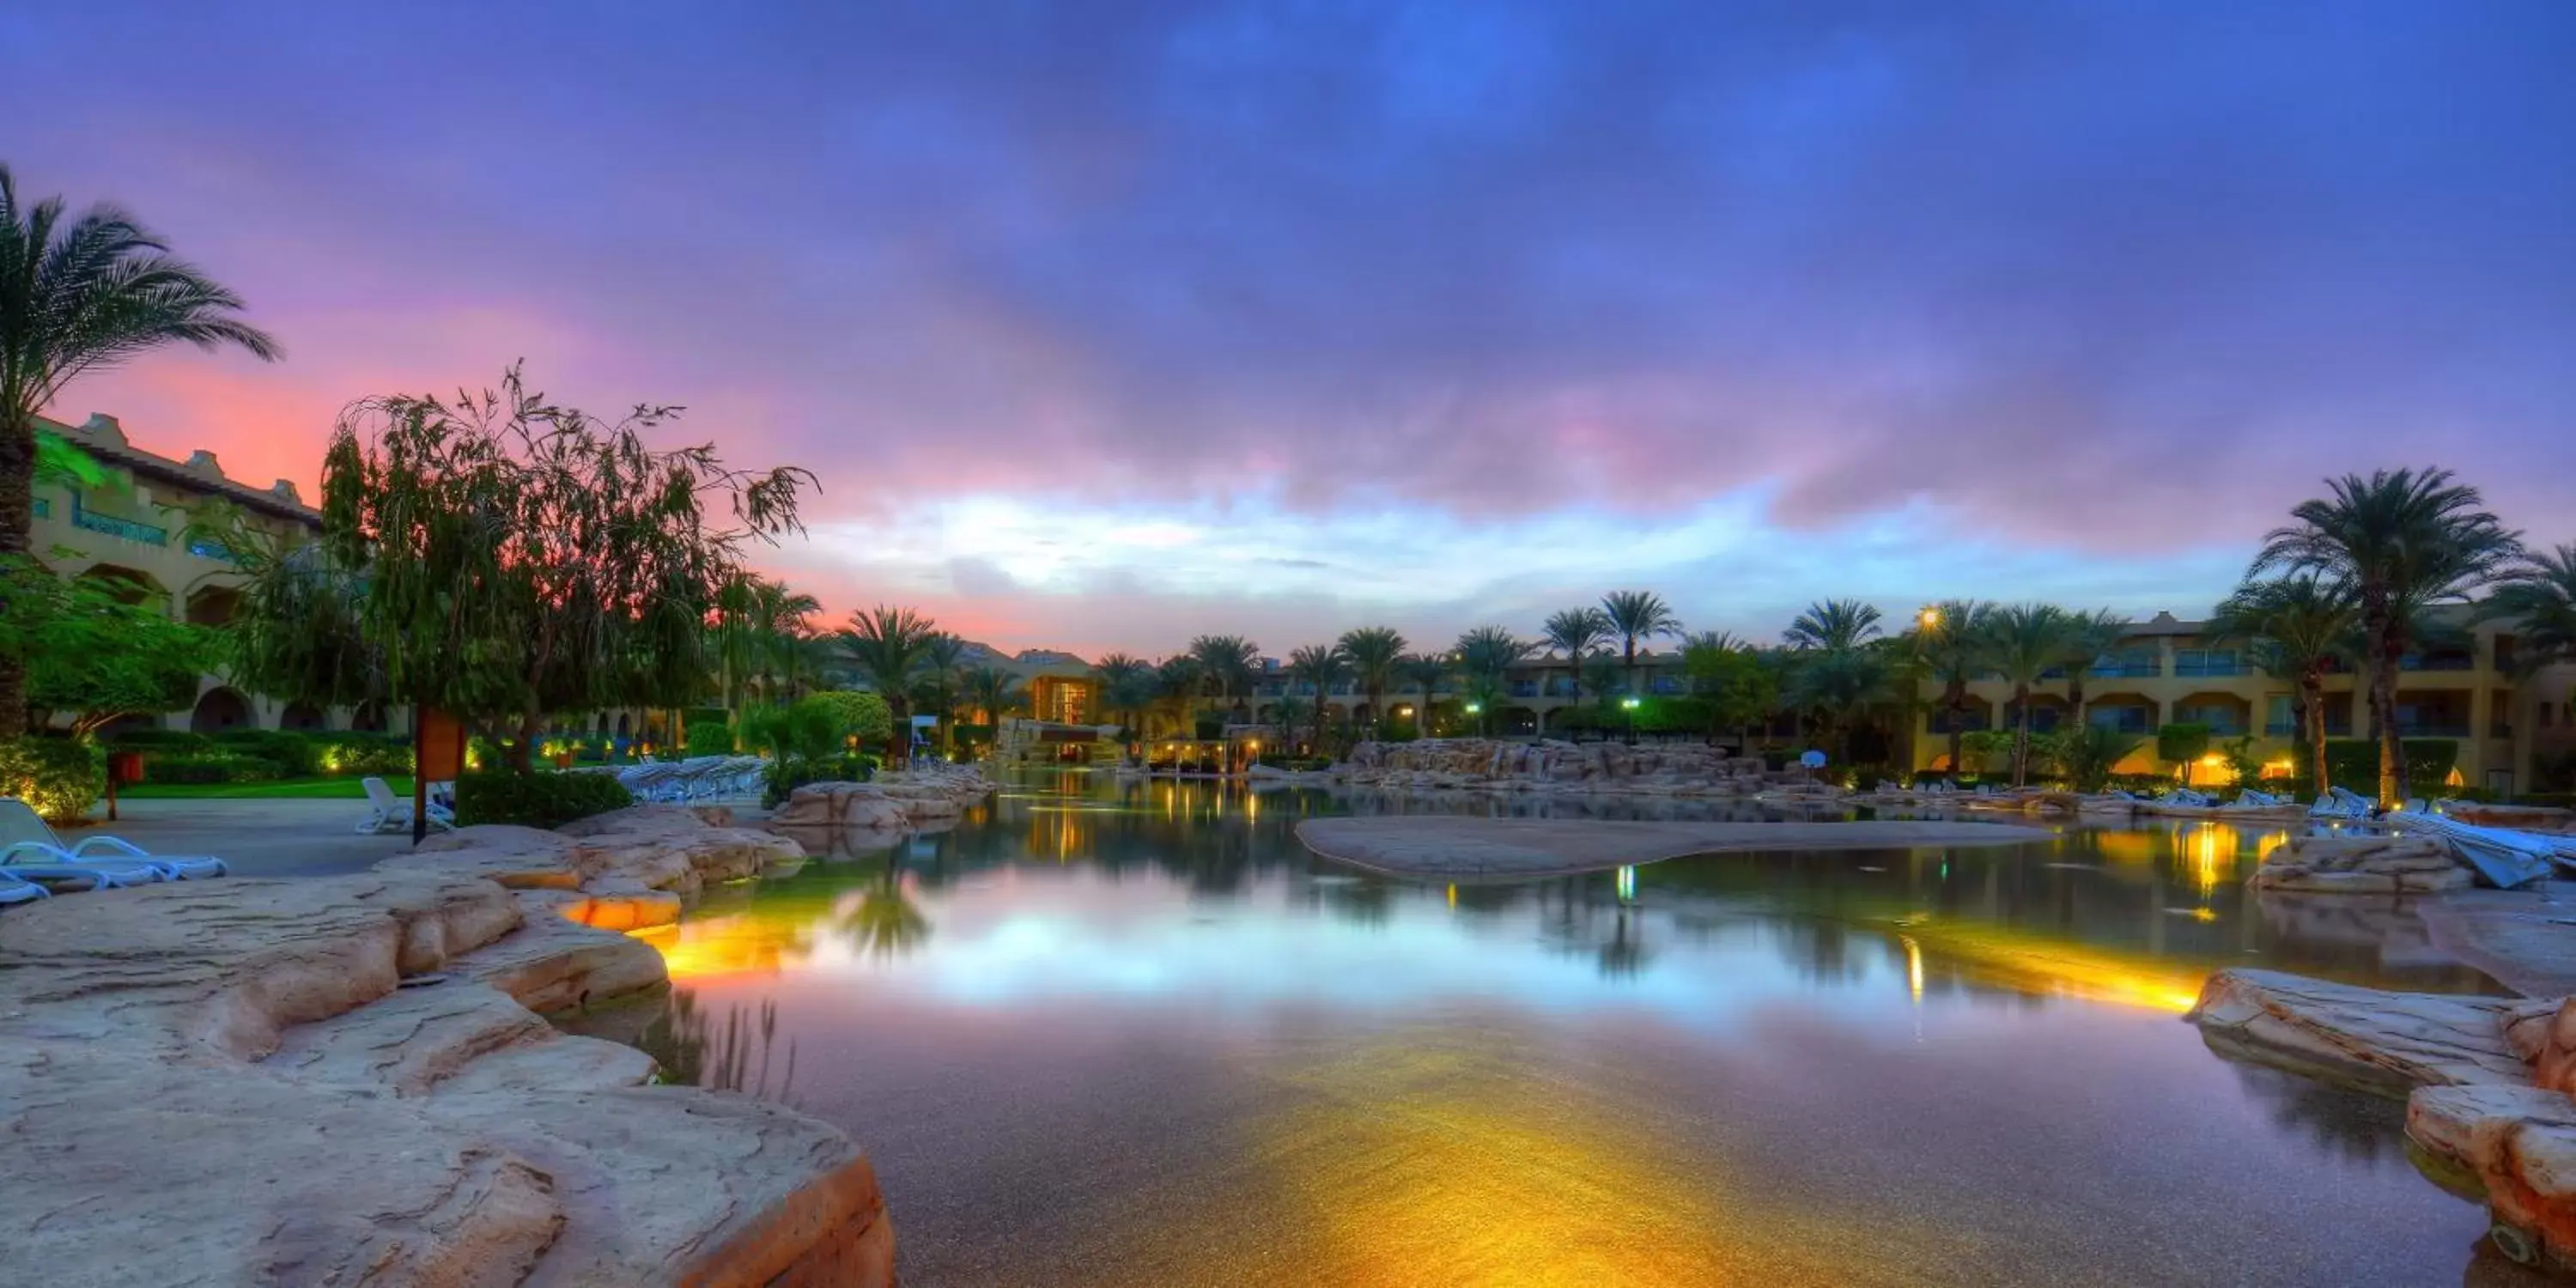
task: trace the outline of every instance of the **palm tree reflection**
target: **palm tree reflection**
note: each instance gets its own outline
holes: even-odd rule
[[[882,873],[868,883],[855,905],[836,920],[833,929],[867,954],[878,959],[893,959],[915,950],[930,937],[931,925],[914,900],[912,882],[892,853],[887,854]]]

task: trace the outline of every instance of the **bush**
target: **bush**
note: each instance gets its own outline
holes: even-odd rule
[[[212,745],[212,740],[204,735],[185,730],[147,729],[136,729],[117,733],[104,740],[111,749],[141,751],[158,749],[189,750],[204,750]]]
[[[106,787],[103,753],[90,744],[66,738],[31,736],[0,744],[0,791],[23,800],[49,823],[68,823],[78,820],[100,799]]]
[[[548,828],[634,804],[632,794],[610,774],[540,771],[524,773],[496,770],[464,774],[456,783],[456,813],[458,825],[511,824]]]
[[[319,773],[320,751],[313,738],[303,733],[291,731],[246,729],[214,734],[210,752],[261,758],[278,764],[281,777],[304,777]]]
[[[2400,752],[2410,789],[2419,794],[2438,794],[2457,761],[2458,743],[2453,739],[2401,739]],[[2327,769],[2335,784],[2368,796],[2375,790],[2378,779],[2379,749],[2375,739],[2329,739],[2326,744]]]
[[[734,731],[730,725],[719,720],[692,720],[686,726],[685,754],[690,757],[720,756],[733,754],[736,745]]]
[[[2184,777],[2188,778],[2191,766],[2209,752],[2213,735],[2208,724],[2181,722],[2166,724],[2158,728],[2155,735],[2155,752],[2158,760],[2179,766]]]
[[[881,695],[871,692],[845,690],[816,693],[799,701],[796,706],[827,709],[835,713],[842,735],[870,741],[882,741],[893,737],[892,711]]]
[[[267,757],[226,751],[156,753],[146,757],[144,763],[144,781],[157,784],[195,784],[240,783],[270,781],[289,776],[281,763]]]
[[[335,776],[406,776],[414,771],[414,752],[410,740],[404,737],[361,733],[317,735],[319,769],[323,774]]]
[[[875,757],[863,754],[848,754],[835,757],[809,758],[782,758],[771,760],[764,772],[764,805],[773,808],[785,800],[796,787],[816,782],[864,782],[872,777],[879,764]]]

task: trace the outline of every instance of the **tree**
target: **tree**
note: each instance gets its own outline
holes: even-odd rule
[[[1313,721],[1315,746],[1321,747],[1326,712],[1330,709],[1329,695],[1332,687],[1348,677],[1351,669],[1349,659],[1338,644],[1302,646],[1292,651],[1288,670],[1292,676],[1314,687],[1315,697]]]
[[[1576,684],[1578,702],[1587,689],[1598,707],[1607,709],[1611,690],[1625,678],[1624,668],[1617,656],[1604,652],[1587,657],[1577,673]]]
[[[1968,684],[1989,667],[1988,652],[1992,606],[1981,600],[1948,600],[1926,609],[1909,637],[1926,672],[1942,687],[1939,707],[1946,715],[1947,763],[1954,776],[1962,770],[1964,723],[1969,701]]]
[[[1349,660],[1355,682],[1367,700],[1372,734],[1384,719],[1383,703],[1386,690],[1393,684],[1408,642],[1395,628],[1379,626],[1357,628],[1344,632],[1337,645]]]
[[[2359,619],[2357,604],[2346,587],[2309,575],[2243,583],[2215,608],[2208,629],[2212,639],[2246,642],[2264,672],[2297,687],[2297,718],[2309,753],[2315,790],[2322,795],[2331,785],[2325,750],[2325,678],[2353,656]]]
[[[1421,737],[1431,737],[1433,728],[1432,717],[1435,691],[1453,672],[1453,665],[1447,657],[1427,653],[1410,656],[1398,664],[1397,671],[1407,681],[1417,688],[1421,696],[1415,714],[1415,734]]]
[[[515,365],[504,374],[500,392],[461,392],[452,399],[399,395],[361,400],[341,416],[324,459],[322,535],[310,575],[351,585],[357,635],[381,663],[388,693],[421,709],[444,710],[472,731],[505,744],[512,767],[525,770],[550,714],[622,706],[677,706],[699,694],[710,671],[706,628],[720,590],[739,573],[742,546],[798,530],[797,496],[812,476],[791,466],[755,474],[727,468],[709,445],[655,452],[643,433],[673,420],[679,408],[639,406],[613,425],[529,391]],[[732,527],[707,511],[716,499],[729,504]]]
[[[1498,626],[1482,626],[1462,633],[1456,642],[1455,655],[1459,671],[1469,682],[1469,696],[1472,703],[1481,707],[1480,729],[1489,732],[1493,709],[1503,690],[1503,679],[1509,668],[1525,660],[1536,651],[1537,645],[1513,635],[1508,629]]]
[[[1207,682],[1205,672],[1196,658],[1185,654],[1167,658],[1156,667],[1155,676],[1158,696],[1172,703],[1175,709],[1175,721],[1185,728],[1190,725],[1197,698],[1203,693]]]
[[[1017,711],[1024,703],[1026,696],[1021,690],[1019,678],[1012,673],[990,665],[979,665],[965,670],[961,677],[961,688],[968,707],[983,714],[986,723],[998,727],[1002,715]]]
[[[809,619],[821,606],[814,596],[792,591],[783,584],[746,572],[738,575],[718,592],[714,647],[721,668],[720,685],[726,709],[738,713],[744,705],[747,691],[757,687],[765,700],[775,701],[784,695],[777,690],[794,687],[810,656],[803,643],[812,634]]]
[[[32,554],[33,487],[41,456],[58,455],[62,444],[42,442],[35,418],[80,375],[177,342],[209,350],[230,346],[272,362],[283,354],[275,339],[238,319],[243,301],[198,269],[168,253],[167,245],[120,208],[99,203],[67,222],[59,197],[23,205],[8,167],[0,164],[0,558]],[[23,733],[27,712],[25,658],[0,654],[0,740]]]
[[[1855,649],[1880,634],[1880,611],[1874,606],[1854,599],[1831,599],[1813,603],[1795,619],[1785,634],[1786,642],[1793,648],[1820,650],[1829,652]]]
[[[1870,707],[1891,697],[1892,668],[1886,650],[1864,647],[1796,650],[1788,676],[1787,692],[1794,707],[1810,714],[1821,727],[1822,738],[1835,749],[1835,758],[1847,765],[1852,761],[1850,733]]]
[[[879,604],[869,609],[853,612],[839,637],[842,648],[858,671],[886,701],[898,736],[891,738],[890,751],[899,758],[909,750],[910,685],[924,663],[931,639],[939,633],[932,619],[909,608]]]
[[[1709,702],[1711,739],[1730,727],[1741,730],[1769,711],[1777,696],[1776,683],[1747,643],[1729,633],[1712,631],[1686,636],[1681,652],[1684,670],[1694,694]]]
[[[2314,574],[2348,588],[2357,601],[2367,648],[2369,690],[2378,721],[2380,752],[2378,794],[2383,803],[2401,802],[2409,791],[2394,713],[2397,680],[2412,632],[2412,608],[2460,598],[2510,572],[2523,553],[2519,537],[2485,509],[2478,489],[2454,483],[2450,471],[2401,469],[2327,480],[2329,496],[2305,501],[2291,511],[2292,523],[2270,531],[2247,572],[2249,580],[2267,573]]]
[[[1999,606],[1989,615],[1988,648],[1992,663],[2012,686],[2015,717],[2011,784],[2017,788],[2027,783],[2032,721],[2031,690],[2045,672],[2060,663],[2066,653],[2066,642],[2071,628],[2069,614],[2057,607],[2039,602]]]
[[[2576,661],[2576,545],[2561,544],[2548,553],[2533,555],[2525,566],[2506,577],[2482,607],[2480,618],[2515,622],[2519,649],[2516,670],[2527,675],[2553,663]]]
[[[1681,634],[1684,625],[1658,595],[1644,591],[1618,591],[1606,594],[1600,607],[1611,628],[1622,639],[1622,655],[1630,693],[1638,691],[1635,679],[1637,643],[1640,639]]]
[[[1232,702],[1239,691],[1248,693],[1260,660],[1259,646],[1243,637],[1227,635],[1201,635],[1189,643],[1189,655],[1198,662],[1202,673],[1223,706]]]
[[[1102,708],[1137,737],[1142,737],[1142,713],[1156,698],[1152,665],[1139,658],[1120,652],[1112,652],[1093,665],[1093,673],[1098,683]]]
[[[844,740],[883,741],[892,739],[894,731],[894,717],[891,707],[882,694],[850,690],[835,690],[808,695],[793,705],[831,712],[838,736]]]
[[[932,631],[922,643],[921,660],[912,686],[917,705],[927,708],[938,716],[943,755],[953,754],[953,729],[959,698],[965,643],[960,637],[946,631]]]
[[[84,738],[123,716],[155,713],[189,705],[195,699],[200,676],[216,663],[222,650],[217,632],[171,620],[156,604],[131,604],[96,578],[62,578],[23,556],[0,571],[0,651],[27,659],[26,698],[39,728],[57,714],[69,713],[72,733]]]
[[[2127,635],[2130,623],[2127,619],[2107,610],[2068,613],[2061,665],[2066,675],[2068,691],[2067,722],[2078,725],[2086,723],[2085,704],[2085,687],[2088,674],[2103,656],[2118,646]]]
[[[1606,612],[1599,607],[1582,607],[1558,611],[1551,615],[1543,625],[1542,638],[1546,645],[1561,652],[1565,660],[1569,682],[1576,690],[1576,699],[1580,700],[1583,681],[1582,668],[1595,649],[1603,646],[1619,633]]]
[[[2159,759],[2178,766],[2178,781],[2184,786],[2190,785],[2192,765],[2209,752],[2213,739],[2212,730],[2205,724],[2190,722],[2162,724],[2156,732],[2156,752]]]

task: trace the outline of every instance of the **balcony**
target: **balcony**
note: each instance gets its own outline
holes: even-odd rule
[[[2281,738],[2298,736],[2297,722],[2285,720],[2266,721],[2264,731],[2265,737]]]
[[[170,532],[165,528],[140,522],[96,513],[82,506],[78,497],[73,496],[72,526],[119,539],[152,546],[167,546]]]
[[[1508,688],[1509,695],[1514,698],[1529,699],[1540,696],[1541,687],[1536,681],[1513,681]]]
[[[2455,723],[2442,721],[2402,722],[2397,725],[2400,738],[2468,738],[2471,733],[2470,726],[2465,723]]]
[[[2217,659],[2201,661],[2187,661],[2178,659],[2173,672],[2178,677],[2229,677],[2249,674],[2251,669],[2241,662],[2233,659]]]
[[[2473,670],[2475,666],[2474,656],[2464,652],[2444,652],[2427,655],[2407,654],[2400,658],[2400,671],[2463,672]]]
[[[2154,678],[2162,675],[2161,661],[2113,661],[2109,662],[2098,662],[2087,672],[2090,678]]]
[[[191,555],[215,561],[238,564],[241,559],[221,543],[201,538],[188,541],[187,550]]]
[[[2128,735],[2142,735],[2151,732],[2149,716],[2142,708],[2104,708],[2096,707],[2087,711],[2087,723],[2092,727]]]

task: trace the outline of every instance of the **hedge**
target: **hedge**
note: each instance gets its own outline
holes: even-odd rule
[[[281,762],[265,756],[224,751],[180,752],[155,753],[144,758],[145,781],[160,784],[192,784],[237,783],[270,781],[290,776]]]
[[[25,801],[41,816],[53,824],[77,821],[102,797],[106,783],[104,756],[99,749],[87,743],[66,738],[31,736],[0,744],[0,791]]]
[[[816,782],[863,782],[871,779],[881,764],[876,757],[862,753],[828,757],[779,757],[771,759],[764,770],[763,805],[773,808],[783,802],[797,787]]]
[[[104,741],[112,749],[137,751],[161,749],[205,750],[213,741],[205,735],[185,730],[153,729],[133,729],[109,735]]]
[[[731,726],[721,720],[705,720],[691,719],[686,726],[685,754],[689,757],[731,755],[735,749],[735,734]]]
[[[2454,739],[2402,739],[2400,749],[2410,790],[2420,794],[2437,793],[2452,772],[2457,760],[2458,744]],[[2378,782],[2379,748],[2375,739],[2328,739],[2325,746],[2328,771],[2336,785],[2368,795]],[[2298,762],[2301,769],[2309,767],[2304,757]]]
[[[527,773],[494,770],[464,774],[456,783],[456,817],[459,825],[512,824],[548,828],[634,804],[632,793],[610,774],[539,771]]]

